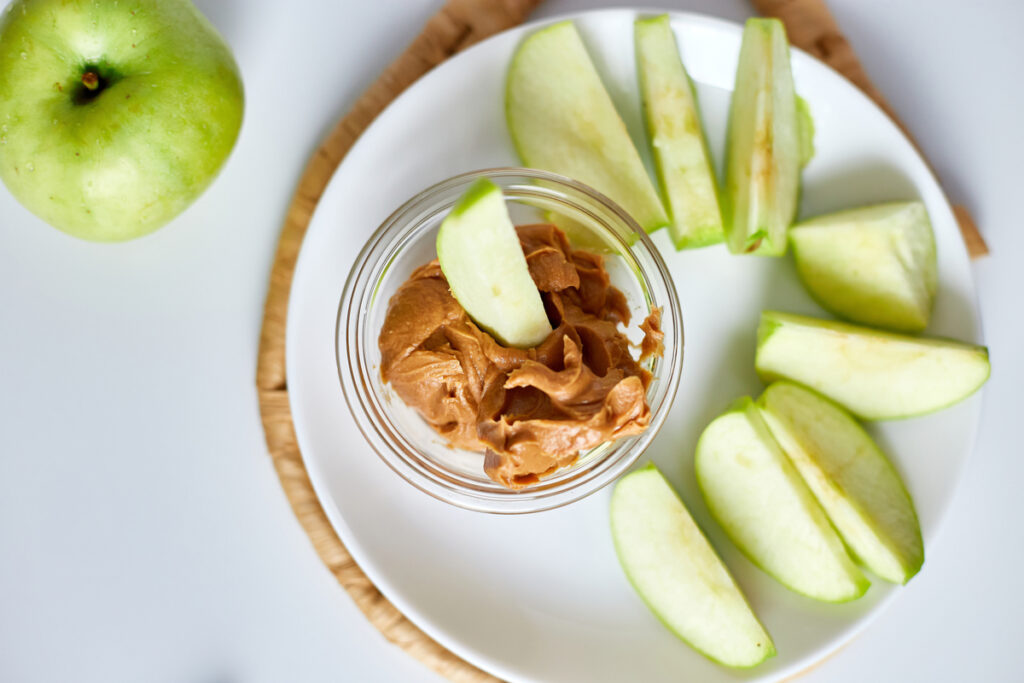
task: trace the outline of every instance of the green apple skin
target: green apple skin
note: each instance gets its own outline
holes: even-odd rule
[[[759,409],[749,397],[743,397],[708,425],[698,441],[695,460],[697,482],[711,513],[735,544],[752,562],[793,591],[821,601],[838,603],[857,599],[865,593],[870,583],[851,558],[825,513],[800,475],[773,437]]]
[[[526,37],[512,58],[506,80],[506,118],[513,143],[524,165],[561,174],[577,180],[606,195],[620,206],[646,231],[652,232],[668,224],[666,211],[633,141],[601,79],[574,24],[564,21],[543,28]]]
[[[682,61],[668,15],[661,15],[653,18],[637,20],[634,27],[639,81],[648,133],[656,167],[671,218],[669,232],[677,249],[700,247],[724,241],[724,235],[716,181],[709,150],[700,117],[695,90]]]
[[[953,405],[973,394],[987,381],[991,371],[987,347],[948,340],[902,335],[862,326],[775,311],[763,311],[758,329],[755,368],[765,383],[785,379],[804,385],[831,399],[862,419],[873,420],[899,419],[930,413]]]
[[[473,320],[504,344],[528,349],[539,344],[553,331],[540,294],[532,278],[514,226],[511,221],[501,189],[490,180],[481,177],[470,186],[442,222],[436,241],[439,264],[453,295]]]
[[[692,518],[682,501],[655,466],[651,463],[621,478],[615,488],[610,505],[611,530],[617,554],[630,583],[655,615],[674,633],[701,653],[717,663],[736,668],[750,668],[776,654],[775,646],[730,573]]]
[[[96,2],[92,0],[14,0],[0,21],[0,178],[23,205],[45,221],[71,235],[93,241],[122,241],[140,236],[161,227],[191,204],[212,181],[234,146],[242,121],[244,96],[238,68],[226,43],[189,0],[133,0]],[[88,72],[98,75],[98,89],[89,91],[82,78]]]
[[[807,290],[824,308],[851,321],[905,332],[920,332],[927,326],[938,282],[936,248],[932,227],[925,206],[919,201],[886,203],[838,212],[801,221],[790,229],[789,234],[798,273]]]
[[[920,526],[911,498],[895,468],[857,421],[838,405],[810,390],[788,382],[775,382],[767,388],[757,402],[771,432],[812,491],[845,543],[861,564],[886,581],[904,584],[919,571],[924,561],[924,550]]]
[[[814,143],[815,131],[815,125],[809,103],[802,96],[796,95],[796,105],[799,134],[800,151],[801,155],[800,164],[801,168],[807,165],[813,158],[816,152]]]

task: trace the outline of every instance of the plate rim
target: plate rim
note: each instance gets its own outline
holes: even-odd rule
[[[298,426],[294,404],[289,400],[299,452],[318,500],[330,524],[352,558],[381,594],[394,605],[398,611],[429,637],[458,657],[483,671],[510,681],[528,680],[528,674],[507,669],[504,664],[465,644],[434,623],[430,616],[411,605],[367,556],[330,493],[322,470],[303,445],[307,440]],[[330,191],[346,161],[357,148],[363,145],[369,130],[411,92],[424,88],[434,74],[497,39],[512,33],[526,33],[551,24],[604,14],[628,13],[634,16],[668,14],[672,20],[706,24],[716,29],[742,33],[743,23],[702,13],[649,7],[614,6],[566,13],[535,19],[497,33],[453,56],[421,77],[403,91],[379,113],[359,137],[333,172],[310,217],[307,234],[322,214],[322,200]],[[839,637],[772,673],[772,681],[787,681],[803,675],[843,649],[876,621],[905,590],[907,586],[893,586],[889,593]],[[928,179],[936,186],[943,207],[957,224],[951,203],[934,170],[917,146],[883,109],[842,74],[823,61],[796,46],[790,46],[791,51],[824,68],[841,82],[841,88],[848,90],[885,119],[923,167]],[[963,486],[964,475],[974,458],[986,390],[985,384],[971,398],[977,397],[977,407],[971,416],[970,433],[965,435],[969,451],[960,459],[946,503],[939,512],[933,526],[932,546],[942,536],[951,510]],[[985,344],[984,325],[973,271],[969,268],[970,302],[976,328],[975,343]],[[288,343],[295,333],[296,289],[290,286],[285,334],[286,368],[295,345]],[[292,275],[292,286],[304,262],[310,259],[304,237]],[[970,264],[970,257],[961,238],[958,249]],[[743,673],[726,667],[725,672]]]

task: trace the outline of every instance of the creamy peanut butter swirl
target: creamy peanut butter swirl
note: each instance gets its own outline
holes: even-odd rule
[[[630,316],[624,294],[611,285],[600,255],[572,249],[565,234],[549,223],[516,227],[531,274],[541,294],[554,331],[537,347],[526,349],[504,347],[472,321],[452,295],[436,260],[417,269],[392,297],[379,338],[382,378],[454,447],[484,452],[484,470],[493,480],[511,488],[524,487],[574,461],[579,453],[602,443],[641,432],[649,425],[651,414],[645,396],[651,375],[632,356],[629,342],[617,324],[628,325]],[[659,309],[645,319],[641,359],[663,353]]]

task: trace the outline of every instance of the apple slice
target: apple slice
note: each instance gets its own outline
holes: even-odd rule
[[[820,216],[794,225],[789,233],[798,272],[807,289],[822,306],[840,316],[857,322],[905,331],[922,331],[927,325],[937,284],[936,246],[927,211],[921,201],[887,203]]]
[[[709,151],[698,111],[695,91],[683,64],[668,15],[634,22],[639,81],[654,159],[670,214],[669,232],[677,249],[699,247],[719,242],[724,239],[717,187]]]
[[[800,163],[801,169],[811,161],[815,154],[815,146],[814,142],[815,130],[815,126],[809,104],[803,97],[797,95],[796,100],[797,117],[799,125],[801,158]]]
[[[912,501],[896,470],[862,427],[843,409],[812,391],[788,382],[776,382],[767,388],[758,401],[771,432],[814,494],[847,546],[863,565],[886,581],[904,584],[918,572],[925,558],[921,532]]]
[[[753,562],[792,590],[816,599],[831,602],[844,602],[858,598],[868,589],[869,582],[850,557],[821,507],[793,465],[779,447],[763,420],[759,410],[749,397],[743,397],[706,428],[697,444],[696,461],[697,481],[711,512],[734,542]]]
[[[963,400],[983,385],[991,372],[987,348],[948,340],[911,337],[843,323],[772,311],[764,311],[759,325],[755,366],[763,380],[789,379],[805,385],[834,400],[861,418],[872,420],[901,418],[933,412]]]
[[[796,214],[803,157],[810,143],[804,137],[809,131],[802,129],[790,65],[789,48],[783,24],[777,19],[748,19],[744,30],[728,123],[725,180],[723,202],[726,241],[732,253],[752,253],[777,256],[784,253],[787,245],[786,232]]]
[[[511,136],[524,165],[558,173],[578,180],[603,193],[616,202],[645,230],[653,231],[669,223],[664,207],[630,136],[599,76],[574,25],[566,21],[543,28],[526,38],[513,56],[506,81],[506,115]]]
[[[758,620],[728,570],[704,536],[675,492],[652,463],[620,479],[615,488],[611,502],[611,530],[617,553],[627,577],[646,604],[670,630],[707,657],[726,666],[745,668],[752,667],[777,653],[772,640]]]
[[[453,295],[471,318],[505,345],[527,348],[540,344],[552,331],[540,294],[532,278],[515,229],[510,219],[503,195],[499,187],[484,177],[473,183],[456,203],[441,225],[436,242],[439,264]]]

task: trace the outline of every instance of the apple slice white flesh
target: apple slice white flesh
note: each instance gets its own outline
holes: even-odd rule
[[[561,174],[578,180],[606,195],[621,206],[644,230],[653,231],[669,223],[664,207],[622,119],[618,113],[574,25],[570,22],[561,22],[537,31],[525,39],[513,56],[506,81],[506,113],[510,134],[524,165]]]
[[[754,666],[776,653],[772,640],[756,617],[728,570],[693,520],[681,500],[652,463],[622,478],[614,490],[611,502],[611,529],[617,553],[627,577],[646,604],[670,630],[707,657],[726,666],[745,668]]]
[[[669,232],[677,249],[705,246],[722,241],[724,237],[716,181],[692,83],[681,60],[679,49],[667,15],[635,21],[635,38],[639,82],[655,164],[667,202],[670,216]]]
[[[712,514],[737,546],[759,567],[794,591],[826,602],[844,602],[858,598],[868,589],[869,582],[850,557],[821,507],[799,474],[775,441],[757,407],[749,397],[743,397],[706,428],[697,444],[696,461],[697,481]]]
[[[758,401],[771,432],[812,491],[846,544],[861,564],[885,580],[895,583],[905,583],[918,572],[925,558],[920,527],[912,501],[896,470],[862,427],[841,407],[812,391],[788,382],[776,382],[767,388]]]
[[[801,127],[790,64],[789,47],[783,25],[776,19],[753,18],[747,21],[744,31],[729,114],[723,206],[726,241],[732,253],[753,253],[778,256],[784,253],[787,247],[786,232],[796,214],[803,157],[807,144]]]
[[[947,340],[907,336],[849,324],[772,311],[763,311],[759,325],[755,366],[762,380],[790,379],[813,389],[835,401],[861,418],[872,420],[903,418],[932,412],[961,401],[983,385],[991,371],[986,347]]]
[[[893,202],[835,213],[803,221],[792,227],[789,233],[798,272],[806,288],[822,306],[840,316],[858,322],[898,330],[917,332],[923,330],[928,322],[937,285],[936,245],[927,211],[920,201]]]
[[[471,318],[505,345],[527,348],[541,343],[552,331],[540,294],[532,278],[515,229],[510,219],[501,189],[491,181],[483,178],[474,182],[454,206],[441,225],[436,242],[439,264],[453,295]]]

